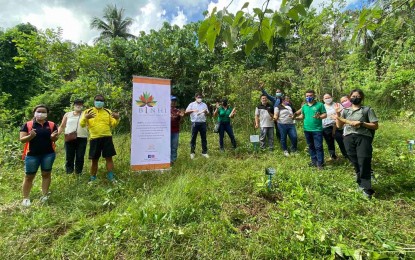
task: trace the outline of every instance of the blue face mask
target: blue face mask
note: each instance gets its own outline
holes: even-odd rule
[[[104,101],[94,101],[94,106],[97,108],[102,108],[104,105]]]
[[[305,98],[306,102],[311,103],[314,99],[314,97],[306,97],[306,100]]]

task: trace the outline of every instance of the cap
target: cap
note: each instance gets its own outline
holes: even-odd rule
[[[171,96],[171,101],[176,101],[177,99],[177,97],[172,95]]]
[[[82,104],[85,102],[81,99],[75,99],[73,102],[73,104]]]

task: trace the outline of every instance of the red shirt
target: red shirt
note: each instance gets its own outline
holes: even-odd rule
[[[180,123],[181,119],[180,110],[176,108],[171,108],[171,133],[178,133],[180,130]]]

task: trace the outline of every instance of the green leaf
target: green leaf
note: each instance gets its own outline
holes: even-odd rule
[[[245,2],[242,8],[241,9],[241,10],[247,8],[249,4],[249,2]]]
[[[217,7],[214,7],[211,14],[211,17],[214,16],[217,10]]]
[[[233,20],[231,16],[229,15],[227,15],[223,17],[223,21],[230,25],[234,24],[233,23]]]
[[[242,11],[238,11],[236,14],[235,18],[233,22],[232,27],[234,27],[240,24],[240,22],[243,17],[244,12]]]
[[[280,14],[276,12],[273,16],[273,22],[275,26],[278,26],[283,24],[283,20]]]
[[[299,4],[295,6],[295,8],[301,16],[305,16],[307,15],[307,11],[306,11],[304,6],[305,5]]]
[[[224,30],[223,29],[222,35],[224,40],[227,45],[227,47],[232,48],[233,48],[233,43],[231,30],[229,27]]]
[[[254,48],[259,44],[260,40],[260,35],[258,31],[256,31],[251,39],[248,40],[245,46],[245,52],[248,56]]]
[[[261,9],[259,8],[254,8],[253,10],[256,15],[261,18],[262,16],[263,18],[263,13]]]
[[[304,8],[309,8],[311,5],[313,1],[314,0],[301,0],[301,3],[306,7]]]
[[[292,10],[291,8],[287,14],[287,16],[294,20],[298,22],[299,21],[299,17],[298,12],[295,8],[292,8]]]
[[[272,47],[273,32],[274,33],[270,26],[270,19],[266,17],[262,20],[261,27],[261,37],[264,43],[267,45],[269,49],[272,49],[273,45]]]
[[[199,28],[198,34],[199,40],[200,42],[204,42],[205,41],[207,32],[210,26],[210,22],[208,18],[207,20],[204,20],[201,24]]]
[[[286,38],[290,31],[290,22],[287,20],[285,20],[282,25],[278,26],[277,27],[277,32],[281,37]]]

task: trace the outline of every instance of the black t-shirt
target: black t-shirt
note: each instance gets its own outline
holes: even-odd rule
[[[51,134],[51,133],[57,130],[57,127],[55,123],[52,131],[50,128],[48,120],[44,122],[43,126],[35,121],[33,121],[33,125],[32,129],[36,129],[36,136],[30,141],[29,146],[29,151],[27,155],[31,156],[35,156],[47,154],[55,152],[52,145]],[[27,123],[26,123],[21,127],[20,132],[25,132],[29,133]]]

